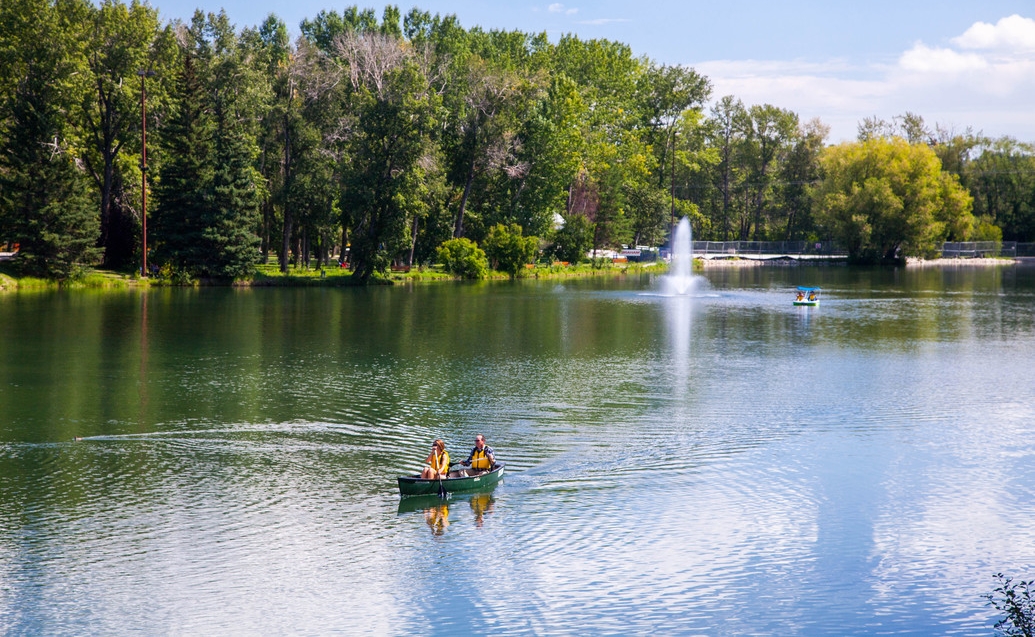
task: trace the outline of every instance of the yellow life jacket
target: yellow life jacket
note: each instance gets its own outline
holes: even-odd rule
[[[443,451],[441,455],[435,452],[432,456],[432,461],[430,464],[431,468],[435,469],[439,473],[444,474],[448,473],[450,462],[448,451]]]
[[[487,446],[480,450],[473,448],[471,455],[471,469],[482,469],[486,470],[491,469],[491,463],[487,456],[488,447]]]

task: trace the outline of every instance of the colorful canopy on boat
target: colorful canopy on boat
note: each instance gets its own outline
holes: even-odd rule
[[[821,291],[821,288],[817,287],[810,287],[798,286],[797,289],[801,291],[807,292],[812,291]]]

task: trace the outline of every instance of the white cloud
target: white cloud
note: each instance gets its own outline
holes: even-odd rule
[[[562,13],[566,15],[575,15],[580,10],[577,8],[566,8],[564,4],[560,3],[555,3],[548,5],[547,10],[550,13]]]
[[[925,73],[953,73],[987,69],[988,61],[980,55],[971,53],[959,53],[950,49],[928,47],[922,43],[917,43],[913,48],[903,53],[899,60],[899,65],[903,70]]]
[[[1035,20],[1015,14],[1001,19],[994,25],[983,22],[977,22],[967,29],[962,35],[952,39],[953,44],[965,49],[1007,49],[1035,51]]]
[[[1027,141],[1035,139],[1035,122],[1030,106],[1035,100],[1035,20],[1012,15],[993,25],[977,22],[963,34],[950,40],[952,47],[937,47],[918,42],[890,64],[849,65],[842,59],[819,63],[804,61],[710,61],[694,66],[713,81],[715,98],[731,94],[748,104],[769,103],[796,111],[803,120],[818,116],[832,127],[831,142],[855,138],[857,122],[873,114],[887,119],[907,111],[920,113],[928,123],[960,128],[970,126],[991,135],[1011,135]]]

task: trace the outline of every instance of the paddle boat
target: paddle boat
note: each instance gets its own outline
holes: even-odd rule
[[[505,463],[497,462],[490,471],[467,469],[459,465],[452,465],[447,478],[441,479],[422,479],[419,474],[398,477],[398,484],[400,496],[405,497],[411,496],[434,495],[444,496],[446,494],[493,489],[500,481],[504,473]]]
[[[809,287],[797,286],[798,291],[795,299],[792,305],[799,306],[819,306],[820,300],[819,302],[818,293],[821,289],[817,287]]]

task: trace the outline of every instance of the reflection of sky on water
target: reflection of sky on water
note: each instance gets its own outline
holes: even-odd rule
[[[320,296],[293,324],[283,309],[313,297],[251,292],[254,311],[275,321],[258,330],[269,343],[250,339],[213,351],[214,335],[179,359],[160,323],[149,329],[148,409],[127,400],[125,413],[102,391],[109,417],[84,441],[0,442],[0,467],[5,485],[0,525],[0,632],[72,634],[125,632],[570,633],[783,634],[990,634],[991,616],[982,598],[1000,569],[1025,578],[1035,571],[1035,435],[1030,372],[1035,346],[1029,287],[1016,292],[966,278],[864,282],[856,271],[809,270],[827,291],[821,310],[791,307],[795,272],[724,275],[692,297],[666,298],[647,286],[509,286],[497,297],[445,287]],[[425,514],[437,501],[404,511],[393,486],[396,474],[413,469],[428,441],[441,435],[458,458],[481,431],[512,468],[487,505],[466,494],[448,499],[448,528]],[[362,330],[336,327],[366,298],[385,313]],[[148,305],[148,317],[182,320],[180,306]],[[91,385],[75,386],[79,417],[89,413]],[[53,369],[89,369],[72,349]],[[14,407],[13,432],[31,411],[32,402]],[[76,337],[87,343],[89,317],[76,316]],[[134,397],[142,362],[130,357]],[[36,377],[48,374],[47,357],[37,353]],[[105,384],[119,380],[114,354]],[[252,409],[247,418],[224,417],[237,409]],[[467,324],[442,319],[457,309]],[[43,421],[23,431],[42,437]],[[252,311],[243,303],[226,320]]]

